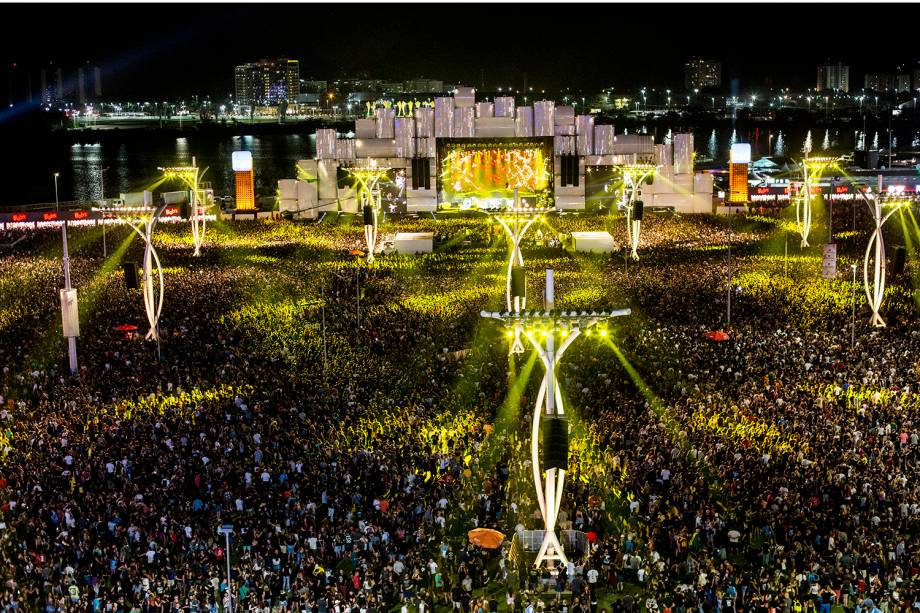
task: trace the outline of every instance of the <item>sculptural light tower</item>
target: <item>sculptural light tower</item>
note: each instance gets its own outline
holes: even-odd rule
[[[511,247],[509,257],[506,276],[506,307],[509,312],[517,312],[526,308],[526,285],[524,280],[523,257],[520,246],[528,230],[534,222],[542,220],[544,211],[540,209],[520,206],[517,187],[515,188],[512,208],[498,211],[493,214],[506,233]],[[524,347],[521,338],[521,325],[516,325],[513,330],[513,340],[510,351],[519,354],[524,352]]]
[[[561,390],[555,371],[565,352],[576,338],[600,322],[613,317],[629,315],[632,310],[624,309],[608,312],[555,311],[553,271],[549,268],[546,272],[546,303],[544,311],[489,312],[481,311],[480,316],[503,321],[509,329],[518,325],[526,328],[525,335],[543,362],[545,373],[536,400],[532,421],[531,446],[531,459],[535,489],[544,524],[543,539],[535,561],[537,567],[546,562],[551,566],[556,560],[565,566],[568,560],[556,533],[556,525],[561,505],[568,457],[568,423],[566,419]],[[545,422],[542,458],[540,436],[541,419]]]
[[[150,328],[145,338],[149,340],[156,340],[159,356],[159,328],[158,324],[163,305],[164,295],[164,280],[162,267],[159,258],[152,241],[153,233],[163,211],[168,206],[164,204],[156,208],[149,206],[118,206],[95,210],[111,214],[123,220],[144,242],[143,273],[143,283],[142,288],[145,310]],[[158,284],[154,283],[153,266],[155,262]]]
[[[206,197],[200,188],[200,183],[208,168],[199,173],[195,157],[192,157],[192,166],[184,167],[177,167],[159,168],[163,173],[165,179],[177,178],[185,183],[191,191],[190,206],[190,218],[195,257],[199,256],[201,247],[204,241],[206,228],[206,210],[212,203],[207,201]]]
[[[378,217],[382,209],[381,196],[379,185],[380,179],[388,174],[391,168],[378,166],[376,160],[370,159],[363,164],[346,168],[347,172],[358,181],[358,201],[362,211],[367,251],[366,262],[374,263],[374,252],[376,247],[378,226]]]
[[[834,157],[807,157],[802,160],[803,176],[803,185],[801,193],[795,198],[796,226],[801,238],[801,248],[809,247],[808,238],[812,223],[812,201],[815,181],[827,167],[837,163],[840,158]]]
[[[618,208],[626,212],[626,220],[627,240],[631,251],[630,256],[634,261],[639,259],[637,250],[639,242],[641,223],[644,213],[644,204],[638,197],[641,186],[653,178],[657,170],[656,165],[636,163],[619,165],[623,176],[623,188],[620,204]]]
[[[886,325],[880,314],[880,309],[883,301],[886,282],[886,251],[882,229],[885,223],[895,212],[911,205],[912,199],[902,196],[888,196],[880,194],[871,199],[862,190],[857,191],[869,207],[875,226],[868,242],[864,258],[863,268],[864,274],[864,286],[868,302],[872,311],[871,322],[875,327],[885,327]],[[872,281],[870,285],[869,272],[870,259],[873,263]]]

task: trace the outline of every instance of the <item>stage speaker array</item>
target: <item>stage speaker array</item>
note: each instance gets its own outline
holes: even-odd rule
[[[561,165],[560,171],[562,187],[569,186],[579,186],[579,159],[577,155],[564,155],[559,156]]]
[[[635,221],[642,221],[644,214],[644,202],[641,200],[636,200],[633,206],[633,212],[632,219]]]
[[[542,470],[557,468],[568,470],[568,418],[563,415],[555,415],[549,416],[543,415],[542,420]]]
[[[370,205],[364,205],[363,210],[363,222],[365,226],[369,226],[373,225],[373,211]]]
[[[525,269],[521,266],[513,266],[511,270],[511,292],[512,298],[516,297],[520,297],[522,298],[526,296],[526,286]]]
[[[430,184],[430,167],[428,158],[411,158],[412,178],[412,189],[431,189]]]
[[[138,289],[139,285],[138,279],[137,266],[135,262],[124,262],[122,265],[125,285],[127,289]]]

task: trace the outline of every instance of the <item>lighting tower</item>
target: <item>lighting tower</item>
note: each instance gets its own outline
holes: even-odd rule
[[[190,217],[194,249],[194,256],[199,256],[205,235],[206,209],[211,203],[202,204],[202,193],[199,189],[199,183],[208,169],[207,167],[199,173],[195,157],[192,157],[192,166],[186,167],[177,167],[159,168],[163,173],[166,179],[176,178],[182,180],[190,189],[192,194],[191,203],[191,213]]]
[[[868,302],[872,311],[871,323],[876,327],[885,327],[886,325],[879,313],[884,296],[886,280],[886,253],[882,228],[886,221],[897,211],[908,207],[916,201],[916,197],[910,197],[902,195],[884,195],[880,193],[871,198],[860,189],[855,190],[859,193],[868,206],[875,223],[875,227],[867,245],[863,263],[864,279],[864,286]],[[870,258],[873,262],[873,271],[871,287],[869,277],[869,268]]]
[[[509,312],[517,312],[526,308],[526,284],[524,278],[523,258],[520,245],[528,230],[534,222],[543,220],[544,209],[520,206],[517,187],[514,191],[514,202],[511,208],[494,212],[495,218],[507,234],[511,249],[509,257],[506,278],[506,307]],[[514,340],[511,346],[511,352],[519,354],[524,352],[524,347],[520,336],[521,332],[521,326],[514,326]]]
[[[152,235],[160,216],[167,205],[163,204],[157,208],[150,206],[119,206],[93,210],[109,213],[123,220],[145,243],[143,262],[143,294],[145,310],[150,327],[145,339],[156,339],[159,355],[159,329],[158,324],[163,304],[165,287],[162,267],[152,241]],[[154,284],[153,264],[155,263],[159,284]]]
[[[644,203],[637,198],[641,186],[653,178],[657,170],[658,166],[652,164],[634,163],[618,165],[623,175],[623,191],[618,209],[626,211],[626,220],[627,238],[631,251],[630,257],[634,260],[640,259],[637,252],[641,227],[641,222],[644,215]]]
[[[367,249],[367,263],[374,263],[374,251],[376,247],[378,224],[378,216],[382,209],[379,182],[381,178],[387,175],[391,168],[378,165],[376,160],[370,158],[365,164],[347,167],[346,171],[357,180],[359,185],[358,194],[358,199],[362,206],[363,219]]]
[[[801,238],[801,248],[809,247],[808,238],[812,223],[812,213],[811,204],[813,183],[828,166],[835,165],[840,158],[834,157],[806,157],[802,161],[804,183],[801,194],[795,199],[796,213],[796,225]]]
[[[534,484],[545,527],[541,545],[534,564],[538,567],[544,562],[567,564],[568,560],[556,534],[556,524],[561,504],[568,457],[568,424],[565,415],[561,390],[555,371],[565,352],[574,340],[583,333],[590,335],[590,329],[600,322],[614,317],[630,315],[631,309],[595,312],[555,311],[553,270],[549,268],[546,272],[546,302],[544,311],[480,312],[481,317],[497,319],[506,323],[508,337],[518,326],[527,328],[525,335],[539,355],[544,366],[545,372],[536,400],[532,422],[531,450]],[[546,420],[542,474],[541,469],[540,436],[541,416]],[[606,328],[599,333],[606,336]],[[561,344],[556,348],[557,338]]]

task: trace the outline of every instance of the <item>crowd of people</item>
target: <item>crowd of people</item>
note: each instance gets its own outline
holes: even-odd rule
[[[139,292],[124,287],[114,258],[139,258],[137,243],[104,259],[91,229],[72,251],[74,285],[82,291],[78,375],[70,377],[53,309],[61,272],[51,233],[0,257],[0,458],[0,553],[3,608],[32,611],[223,611],[231,602],[244,610],[313,611],[538,610],[822,611],[837,605],[867,613],[920,609],[920,554],[915,543],[920,517],[917,363],[920,340],[909,278],[896,283],[885,329],[868,327],[863,296],[853,345],[847,283],[826,286],[806,258],[784,270],[757,250],[770,236],[769,224],[753,222],[735,232],[739,257],[729,342],[714,343],[703,334],[722,325],[725,312],[725,222],[714,218],[649,217],[644,224],[640,267],[534,240],[525,247],[530,302],[539,303],[543,267],[557,270],[559,307],[633,307],[633,317],[612,323],[607,339],[582,339],[558,369],[572,425],[569,466],[561,526],[586,533],[590,549],[556,574],[534,570],[508,545],[516,531],[541,527],[529,463],[529,424],[542,367],[528,354],[510,359],[504,331],[479,317],[479,310],[503,307],[506,248],[500,230],[472,219],[401,221],[408,229],[437,228],[440,250],[424,257],[383,256],[371,267],[349,251],[362,248],[361,228],[337,223],[248,222],[214,225],[201,258],[193,258],[182,226],[164,227],[157,242],[167,274],[160,346],[143,340],[146,330]],[[547,237],[606,225],[606,219],[564,216],[540,228]],[[499,529],[508,539],[496,550],[475,546],[466,533],[476,527]],[[830,295],[789,307],[793,289]],[[129,236],[113,230],[110,246]],[[232,525],[229,543],[218,527]]]

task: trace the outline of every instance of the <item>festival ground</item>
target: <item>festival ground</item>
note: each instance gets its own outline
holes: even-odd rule
[[[187,226],[160,226],[155,241],[166,273],[161,350],[143,339],[146,320],[139,291],[125,289],[120,264],[141,259],[141,246],[124,228],[108,231],[109,256],[102,258],[101,234],[90,228],[70,231],[73,283],[81,293],[80,378],[68,377],[57,295],[61,282],[60,233],[40,230],[0,257],[0,354],[3,400],[0,473],[0,551],[6,603],[14,599],[24,610],[85,610],[94,600],[158,611],[195,602],[202,611],[223,601],[227,553],[216,527],[232,523],[236,534],[230,549],[234,593],[248,606],[285,604],[288,610],[332,611],[336,603],[370,611],[428,608],[477,610],[481,593],[493,596],[503,611],[509,591],[519,611],[534,599],[543,577],[518,573],[500,550],[482,550],[468,543],[466,531],[481,525],[512,535],[516,527],[539,528],[528,461],[530,415],[542,369],[532,352],[510,357],[504,330],[478,316],[481,309],[503,310],[507,248],[502,230],[477,217],[386,221],[380,233],[435,231],[436,253],[423,256],[380,256],[372,266],[349,251],[364,248],[361,221],[331,216],[323,222],[221,222],[209,228],[202,255],[195,259]],[[726,327],[727,219],[646,215],[637,262],[525,242],[529,302],[541,307],[544,268],[555,270],[557,309],[632,308],[633,315],[610,322],[607,334],[580,338],[558,371],[573,428],[562,522],[590,534],[596,550],[561,590],[583,594],[572,612],[589,609],[592,592],[600,609],[618,610],[629,593],[638,608],[757,610],[855,606],[868,596],[889,611],[905,610],[920,598],[916,536],[920,512],[917,365],[920,349],[913,261],[918,229],[907,212],[889,227],[889,244],[907,245],[908,271],[890,278],[883,312],[888,328],[871,328],[865,292],[850,283],[850,263],[861,262],[868,231],[838,233],[838,279],[821,279],[821,245],[803,251],[784,235],[790,222],[755,216],[732,221],[731,341],[715,343],[703,334]],[[552,216],[540,230],[544,238],[581,230],[608,230],[623,244],[623,218]],[[548,610],[555,610],[556,578],[547,578]],[[855,345],[851,348],[851,305],[856,296]],[[121,324],[137,325],[139,334],[114,330]]]

